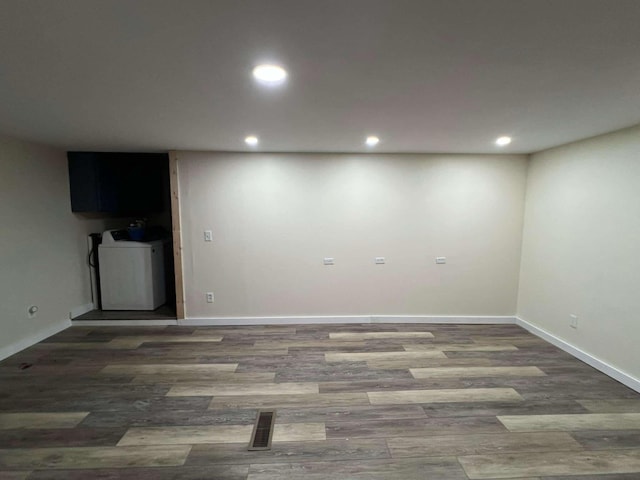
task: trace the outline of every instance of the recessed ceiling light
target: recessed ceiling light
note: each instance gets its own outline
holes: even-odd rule
[[[256,146],[259,142],[258,138],[256,136],[250,135],[252,136],[247,136],[245,139],[245,143],[248,145],[252,146]]]
[[[256,66],[253,70],[253,75],[255,79],[263,83],[272,85],[279,84],[285,81],[287,77],[287,72],[281,67],[277,65],[269,64],[263,64]]]
[[[379,138],[376,136],[368,136],[366,139],[365,143],[369,146],[373,147],[379,143]]]
[[[501,146],[505,146],[511,143],[512,140],[511,137],[506,136],[502,136],[495,140],[496,145]]]

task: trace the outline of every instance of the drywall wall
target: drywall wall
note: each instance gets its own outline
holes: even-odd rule
[[[5,357],[63,328],[68,324],[70,310],[92,302],[88,269],[86,265],[87,233],[104,230],[104,221],[87,219],[71,214],[66,153],[62,151],[6,138],[0,137],[0,217],[2,221],[2,233],[0,237],[0,359]],[[27,310],[30,305],[37,305],[39,309],[35,318],[28,318]]]
[[[527,157],[523,156],[252,154],[178,152],[186,311],[187,318],[266,316],[411,315],[514,315],[516,307]],[[203,230],[213,231],[213,242],[204,242]],[[446,265],[435,265],[435,256],[447,257]],[[323,257],[335,258],[335,265],[323,266]],[[205,292],[214,292],[214,303],[206,303]],[[385,257],[386,265],[374,265],[374,257]]]
[[[640,330],[638,285],[640,281],[640,126],[542,152],[532,156],[528,173],[524,232],[518,311],[519,317],[620,370],[640,380]],[[571,314],[578,316],[578,329],[569,327]]]

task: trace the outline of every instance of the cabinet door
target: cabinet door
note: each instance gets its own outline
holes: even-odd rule
[[[119,162],[117,158],[108,153],[96,153],[97,184],[98,212],[119,213],[126,206],[121,186],[121,161]]]
[[[73,212],[87,212],[98,211],[98,197],[97,182],[96,159],[90,154],[72,152],[68,152],[68,163],[70,186],[71,207]]]
[[[163,210],[162,186],[163,178],[162,173],[163,169],[169,169],[165,154],[119,154],[118,159],[114,164],[118,169],[120,201],[120,211],[135,214],[158,212]]]

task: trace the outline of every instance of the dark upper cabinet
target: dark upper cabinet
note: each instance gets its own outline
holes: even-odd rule
[[[67,152],[68,160],[71,198],[71,207],[73,212],[93,212],[114,213],[126,215],[136,215],[163,211],[164,207],[163,197],[164,183],[168,181],[168,155],[164,154],[95,152]]]

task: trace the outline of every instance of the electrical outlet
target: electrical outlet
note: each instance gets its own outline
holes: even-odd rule
[[[385,264],[385,257],[375,257],[375,264]]]
[[[446,264],[446,257],[436,257],[435,262],[437,264]]]
[[[206,295],[206,299],[207,303],[214,303],[214,296],[213,292],[207,292]]]
[[[325,257],[323,260],[323,264],[326,265],[334,265],[334,258],[332,257]]]
[[[204,241],[207,242],[212,242],[213,238],[212,231],[210,230],[205,230],[204,233]]]
[[[578,327],[578,316],[574,314],[570,314],[569,316],[570,318],[570,322],[569,324],[571,328],[577,329]]]

